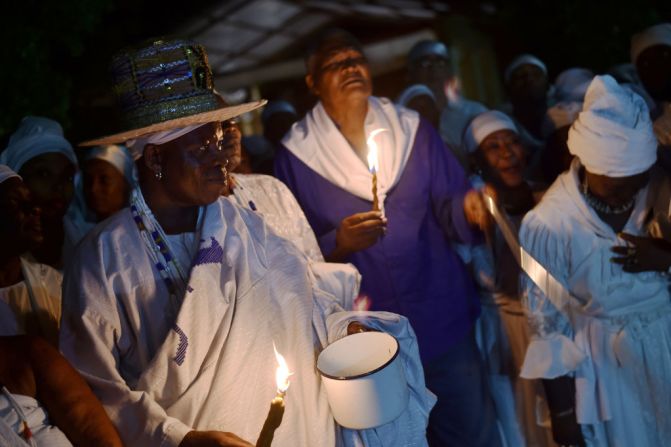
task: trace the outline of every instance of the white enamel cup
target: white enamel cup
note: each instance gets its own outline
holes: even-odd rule
[[[317,366],[326,390],[330,407],[336,421],[344,427],[354,429],[367,429],[386,424],[399,416],[408,405],[409,392],[400,357],[398,341],[391,335],[381,332],[363,332],[344,337],[325,348],[318,357]]]

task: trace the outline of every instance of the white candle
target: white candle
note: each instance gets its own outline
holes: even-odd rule
[[[369,170],[372,175],[372,184],[373,206],[373,211],[380,211],[378,196],[377,195],[377,174],[379,166],[378,161],[378,147],[374,139],[376,135],[386,130],[387,129],[377,129],[372,131],[367,140],[368,153],[367,158]]]
[[[277,350],[273,342],[274,351],[278,363],[278,367],[276,371],[276,377],[277,393],[271,402],[270,409],[255,447],[270,447],[273,439],[275,430],[281,425],[285,407],[284,403],[284,399],[287,390],[290,384],[289,380],[290,372],[287,364],[284,358]]]

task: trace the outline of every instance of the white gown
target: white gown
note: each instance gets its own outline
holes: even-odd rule
[[[40,335],[54,345],[58,344],[58,328],[61,316],[61,298],[62,274],[48,265],[38,263],[26,257],[21,257],[21,264],[24,280],[11,286],[0,289],[0,336],[7,336],[25,334]]]
[[[199,246],[189,274],[188,285],[176,316],[166,285],[151,260],[129,208],[122,211],[95,228],[79,245],[75,259],[65,276],[61,349],[68,360],[75,366],[93,389],[128,446],[177,446],[191,429],[229,431],[255,443],[276,390],[274,376],[277,365],[273,352],[273,342],[284,356],[293,374],[285,400],[285,415],[274,437],[273,446],[317,446],[354,445],[340,438],[315,366],[316,355],[328,342],[329,333],[342,330],[350,319],[344,318],[332,328],[325,320],[349,306],[358,291],[360,277],[352,265],[309,263],[292,243],[272,233],[257,214],[222,198],[205,208]],[[395,437],[409,446],[425,446],[424,432],[432,402],[419,392],[411,401],[414,432],[400,430],[406,425],[396,425]],[[422,379],[414,388],[425,390]],[[415,367],[421,367],[415,350]]]
[[[624,272],[621,266],[610,261],[612,246],[625,244],[585,202],[579,190],[579,162],[576,158],[568,172],[561,175],[548,191],[539,205],[524,218],[519,237],[524,248],[554,275],[570,294],[563,298],[547,298],[525,275],[526,303],[533,335],[520,376],[528,378],[554,378],[565,375],[574,375],[576,383],[576,409],[578,422],[582,424],[588,446],[659,447],[671,445],[671,307],[668,278],[661,274],[652,272],[633,274]],[[639,192],[631,215],[623,231],[636,235],[645,234],[650,202],[656,192],[652,185]]]
[[[253,174],[234,174],[236,187],[228,198],[243,207],[259,213],[268,226],[277,234],[292,242],[312,261],[323,262],[324,259],[314,234],[300,206],[291,192],[285,184],[272,176]]]

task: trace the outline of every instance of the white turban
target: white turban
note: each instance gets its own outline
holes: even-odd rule
[[[595,76],[586,94],[583,110],[573,124],[569,132],[567,144],[571,153],[577,156],[588,171],[594,174],[612,177],[624,177],[639,174],[650,168],[656,161],[657,144],[647,106],[641,97],[629,89],[622,87],[609,75]]]
[[[468,153],[474,153],[485,138],[494,132],[506,129],[518,133],[517,127],[510,117],[504,113],[496,110],[491,110],[480,114],[475,117],[468,126],[465,131],[464,138],[464,145]]]
[[[639,33],[634,35],[631,40],[631,46],[630,50],[631,54],[631,62],[635,65],[638,57],[644,50],[652,46],[662,44],[669,46],[671,46],[671,23],[663,23],[648,28]]]
[[[21,178],[17,173],[7,166],[5,165],[0,164],[0,184],[4,183],[7,180],[14,177],[21,179]]]
[[[539,67],[547,77],[547,68],[545,64],[538,58],[530,54],[522,54],[514,59],[508,66],[505,71],[504,75],[504,79],[506,83],[509,81],[512,74],[514,70],[523,65],[533,65]]]
[[[555,81],[556,95],[558,101],[583,101],[586,91],[594,76],[594,74],[590,69],[575,67],[563,71],[558,75]]]
[[[413,84],[405,89],[399,96],[396,101],[396,103],[403,106],[407,106],[410,101],[416,97],[421,96],[429,96],[435,103],[436,99],[434,94],[425,84]]]
[[[139,159],[143,155],[144,147],[148,144],[159,145],[167,143],[187,134],[194,130],[209,123],[201,123],[179,128],[172,129],[160,132],[150,134],[134,139],[126,141],[126,145],[131,152],[132,155],[135,160]]]
[[[8,146],[0,155],[0,163],[5,164],[18,173],[25,163],[38,156],[47,153],[60,153],[66,156],[77,167],[77,159],[71,144],[64,138],[62,129],[59,123],[48,118],[31,116],[23,118],[18,128],[10,137]]]
[[[583,103],[578,101],[564,101],[556,104],[547,110],[542,127],[542,131],[543,137],[547,138],[551,134],[558,129],[573,124],[577,118],[583,107]]]
[[[124,146],[118,145],[108,145],[106,146],[98,146],[87,151],[85,158],[86,160],[97,159],[105,161],[113,165],[125,178],[129,185],[133,185],[135,177],[134,174],[134,160],[131,154]]]

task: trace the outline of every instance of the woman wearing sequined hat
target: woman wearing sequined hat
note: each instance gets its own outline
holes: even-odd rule
[[[626,273],[621,265],[610,262],[612,245],[627,245],[618,235],[622,231],[638,236],[647,233],[651,202],[657,193],[657,184],[649,181],[651,169],[656,160],[657,144],[647,107],[642,97],[619,85],[611,76],[596,76],[587,90],[583,109],[569,131],[568,148],[576,157],[569,171],[559,176],[537,207],[526,215],[520,231],[521,246],[544,268],[533,268],[523,278],[532,337],[521,372],[521,378],[543,378],[551,413],[554,438],[560,444],[580,444],[583,438],[588,445],[610,446],[631,445],[650,447],[668,445],[671,440],[671,419],[667,416],[671,395],[671,303],[667,278],[658,272]]]

